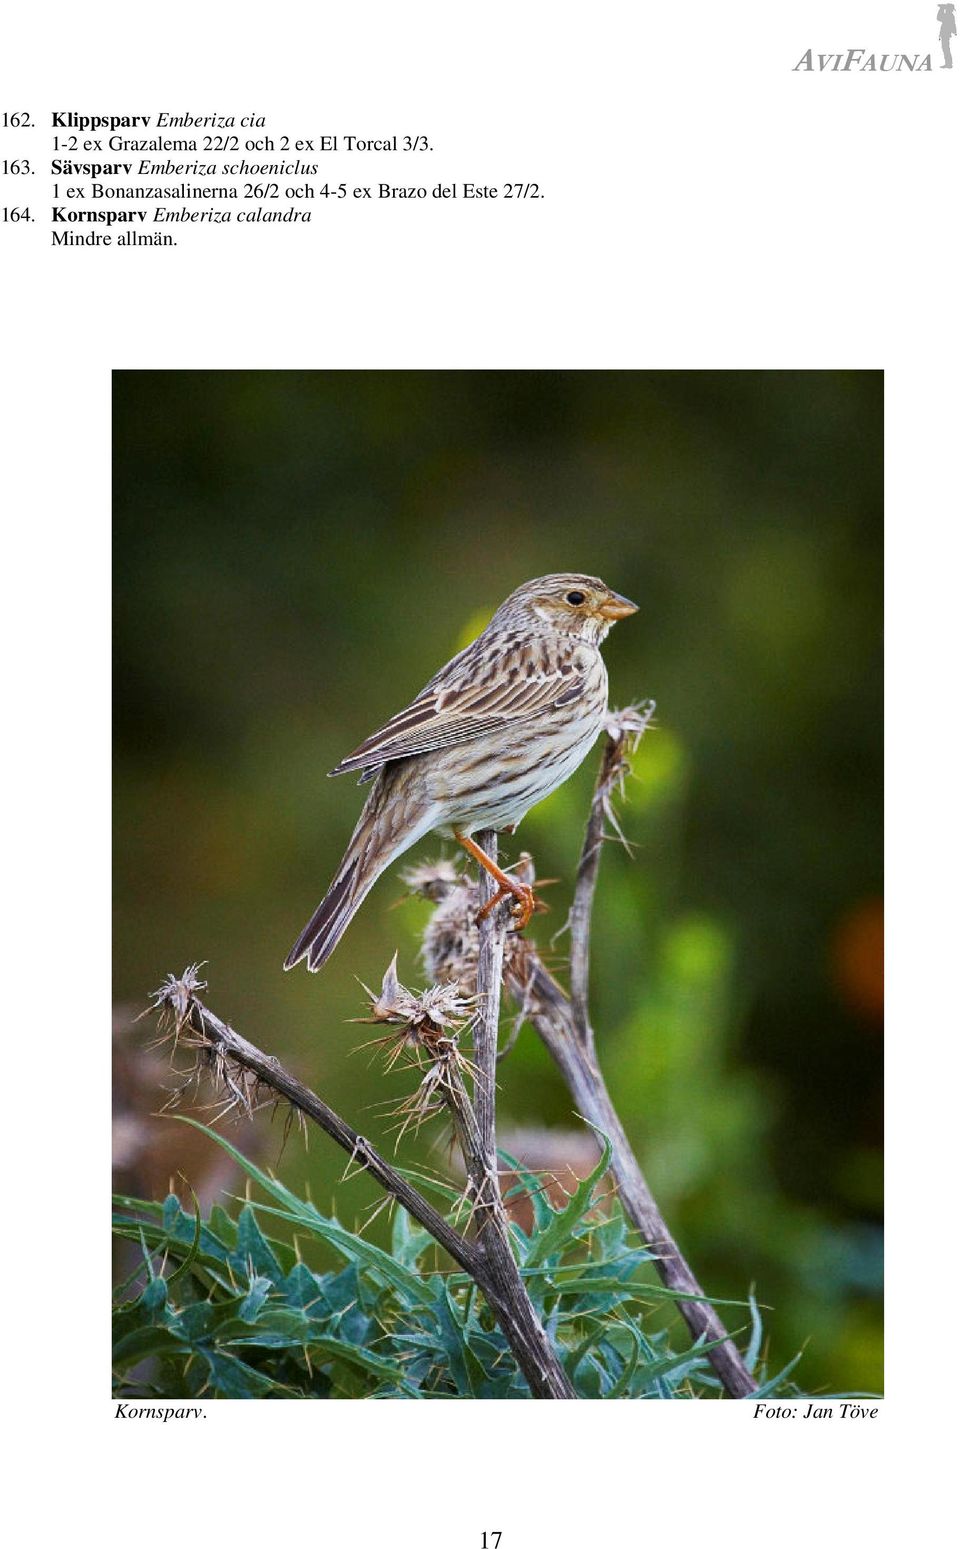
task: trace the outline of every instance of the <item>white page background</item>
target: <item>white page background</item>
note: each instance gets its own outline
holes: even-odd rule
[[[8,1414],[21,1436],[25,1507],[42,1539],[85,1531],[110,1544],[210,1538],[479,1549],[482,1529],[502,1529],[501,1549],[640,1542],[874,1542],[909,1529],[941,1542],[953,1340],[956,884],[957,164],[960,70],[940,71],[935,4],[885,3],[546,4],[305,6],[39,4],[6,14],[1,107],[29,109],[47,137],[50,112],[257,111],[291,134],[428,132],[435,144],[429,180],[539,180],[542,203],[372,203],[317,210],[309,227],[190,232],[175,249],[53,251],[46,225],[3,229],[4,658],[7,680],[7,1037],[14,1123],[6,1132]],[[109,835],[110,373],[113,368],[445,367],[882,368],[887,373],[890,1112],[887,1395],[878,1421],[815,1426],[753,1418],[752,1404],[214,1404],[194,1426],[120,1423],[107,1399],[106,1240],[102,1202],[108,1164]],[[931,50],[930,74],[797,73],[792,68],[806,49]],[[34,1277],[38,1199],[64,1202],[44,1223],[39,1254],[74,1270],[73,1343],[56,1339],[61,1276]],[[378,161],[340,158],[330,177],[401,180]],[[36,1108],[24,1101],[24,1081],[38,1080]]]

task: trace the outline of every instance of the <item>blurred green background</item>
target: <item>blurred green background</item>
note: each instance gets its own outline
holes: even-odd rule
[[[205,1154],[187,1151],[183,1127],[147,1116],[160,1105],[163,1070],[128,1023],[166,972],[207,958],[211,1005],[280,1057],[375,1140],[390,1123],[374,1105],[407,1089],[350,1052],[366,1031],[345,1025],[398,946],[402,979],[419,986],[418,939],[429,906],[407,902],[396,870],[383,877],[322,974],[282,973],[282,959],[334,873],[363,798],[350,779],[326,780],[335,761],[414,694],[520,581],[556,569],[595,573],[642,605],[606,644],[612,703],[655,697],[658,727],[643,740],[621,819],[638,852],[605,851],[597,906],[592,999],[606,1077],[654,1191],[707,1290],[738,1297],[756,1283],[777,1365],[807,1346],[797,1378],[806,1389],[881,1389],[881,873],[882,375],[871,372],[382,372],[118,372],[114,379],[116,713],[116,980],[122,1182],[160,1188],[178,1164],[197,1182]],[[593,754],[572,781],[530,814],[505,854],[532,849],[540,875],[561,877],[531,929],[544,945],[565,916],[596,761]],[[572,1126],[568,1093],[530,1032],[502,1068],[501,1126]],[[286,1146],[283,1176],[353,1224],[374,1196],[365,1179],[341,1185],[342,1157],[320,1136]],[[282,1125],[263,1115],[233,1138],[275,1164]],[[408,1162],[427,1153],[428,1135],[403,1147]],[[407,859],[441,853],[441,841],[424,842]]]

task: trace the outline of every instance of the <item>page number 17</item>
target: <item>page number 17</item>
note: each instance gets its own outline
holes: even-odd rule
[[[500,1530],[489,1530],[482,1533],[481,1549],[499,1549],[500,1542],[502,1534]]]

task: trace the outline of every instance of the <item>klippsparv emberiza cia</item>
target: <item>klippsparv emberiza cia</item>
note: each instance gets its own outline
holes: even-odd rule
[[[328,893],[292,947],[284,966],[289,970],[303,958],[314,972],[328,959],[369,890],[386,867],[429,831],[457,840],[499,881],[498,898],[514,895],[518,929],[524,928],[534,908],[534,891],[494,866],[470,836],[483,829],[513,832],[527,811],[565,781],[584,759],[600,733],[607,707],[607,675],[599,647],[613,623],[634,613],[637,606],[593,577],[570,573],[549,575],[526,582],[506,599],[480,636],[442,668],[408,707],[397,714],[336,766],[331,775],[360,770],[360,783],[376,780]]]

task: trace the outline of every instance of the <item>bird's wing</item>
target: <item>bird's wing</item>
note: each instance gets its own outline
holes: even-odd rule
[[[486,641],[484,651],[469,647],[444,668],[409,706],[394,716],[337,765],[332,775],[360,769],[374,774],[384,763],[468,741],[484,733],[572,703],[585,692],[590,651],[579,641],[526,636],[494,644]]]

